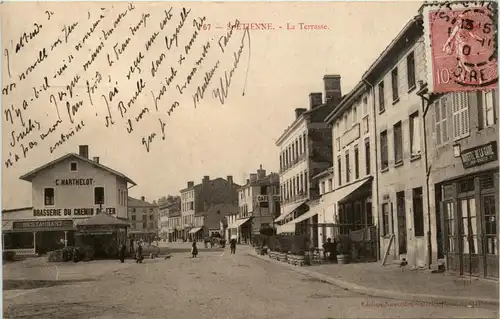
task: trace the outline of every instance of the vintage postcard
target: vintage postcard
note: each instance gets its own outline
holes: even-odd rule
[[[498,5],[495,1],[279,2],[18,2],[1,3],[2,229],[3,317],[8,318],[229,318],[233,319],[304,318],[498,318],[499,290],[498,40]]]

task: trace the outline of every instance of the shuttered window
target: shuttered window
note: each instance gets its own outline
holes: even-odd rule
[[[453,116],[453,135],[455,139],[459,139],[468,136],[470,131],[469,107],[468,98],[468,94],[464,92],[460,92],[451,94],[451,101]]]
[[[448,98],[449,97],[445,96],[440,99],[436,101],[434,105],[435,111],[435,117],[436,139],[436,144],[439,145],[444,143],[449,140],[448,133],[447,118],[448,102]]]

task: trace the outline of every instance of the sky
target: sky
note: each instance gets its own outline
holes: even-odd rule
[[[138,184],[128,193],[134,197],[144,196],[150,201],[169,194],[176,195],[189,181],[200,182],[205,175],[215,178],[232,175],[236,183],[242,184],[261,165],[270,173],[279,170],[279,151],[274,142],[294,120],[294,108],[308,108],[308,97],[310,92],[323,92],[323,74],[340,74],[342,93],[347,94],[356,84],[364,72],[410,19],[416,15],[421,2],[236,3],[145,3],[8,3],[2,5],[2,88],[10,88],[2,95],[2,209],[31,206],[31,184],[18,179],[21,175],[70,152],[78,153],[78,145],[89,145],[90,157],[99,156],[101,163],[128,176]],[[274,29],[243,31],[244,23],[264,24]],[[13,145],[12,132],[16,136],[28,127],[31,118],[32,130]],[[14,109],[22,109],[24,99],[26,108],[21,113],[26,126],[22,127]],[[42,140],[40,135],[57,123],[55,131]],[[193,98],[198,88],[205,93],[195,105]],[[107,104],[114,124],[106,126]],[[138,83],[142,88],[128,108],[127,103],[135,94]],[[72,131],[76,132],[61,144],[60,137]],[[127,133],[127,119],[132,121],[133,132]],[[13,115],[12,122],[4,113],[10,107]],[[223,103],[219,100],[223,89],[228,93]],[[315,29],[301,29],[301,25],[316,25]],[[146,50],[147,42],[153,34],[157,35]],[[10,157],[14,164],[6,168],[5,161]],[[234,26],[232,33],[228,34],[228,23]],[[21,143],[28,149],[25,158]],[[224,74],[230,79],[229,88]],[[44,88],[45,76],[49,86]]]

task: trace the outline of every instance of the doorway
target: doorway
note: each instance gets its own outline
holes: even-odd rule
[[[399,255],[406,254],[407,252],[407,232],[405,208],[406,207],[405,202],[405,190],[400,192],[396,193],[397,216],[398,230],[398,249]]]

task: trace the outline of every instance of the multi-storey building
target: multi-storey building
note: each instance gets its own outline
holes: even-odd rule
[[[227,176],[227,179],[219,178],[210,180],[209,176],[204,176],[201,184],[194,185],[193,181],[187,182],[187,188],[180,191],[181,199],[181,221],[183,229],[182,238],[186,240],[194,238],[202,238],[208,235],[208,228],[204,227],[204,219],[208,210],[212,205],[221,204],[228,204],[237,205],[238,198],[237,193],[238,185],[233,182],[232,176]],[[201,234],[195,235],[201,231]]]
[[[78,224],[102,211],[123,220],[127,220],[127,204],[128,184],[136,185],[130,178],[100,163],[99,156],[89,160],[89,145],[80,145],[79,154],[69,153],[37,168],[23,175],[19,178],[32,183],[32,207],[8,211],[2,216],[3,224],[2,230],[5,250],[12,250],[21,255],[26,254],[42,253],[68,245],[75,245],[80,236],[76,236]]]
[[[239,218],[227,226],[235,236],[236,235],[240,242],[248,242],[252,234],[258,234],[261,228],[265,228],[271,226],[275,217],[280,214],[279,177],[278,173],[271,173],[267,176],[265,171],[261,165],[256,174],[252,173],[246,181],[246,183],[238,190],[238,195]]]
[[[159,219],[160,225],[159,230],[160,236],[163,240],[167,240],[170,242],[176,241],[179,229],[181,225],[180,222],[180,202],[168,202],[159,206]]]
[[[428,80],[421,84],[420,93],[424,108],[428,110],[424,120],[427,151],[426,160],[429,164],[429,205],[431,213],[431,222],[437,221],[438,229],[432,236],[437,238],[437,249],[433,241],[433,260],[443,258],[448,271],[457,273],[498,279],[499,260],[498,239],[499,197],[498,128],[498,88],[468,92],[437,93],[434,80],[443,74],[434,74],[436,68],[431,66],[430,49],[426,54],[429,72]],[[430,25],[424,19],[425,46],[430,48],[429,40]],[[450,3],[450,10],[462,10],[466,9],[462,3]],[[423,16],[427,18],[432,7],[422,7]],[[449,15],[448,9],[444,9],[443,15]],[[487,45],[480,50],[489,50]]]
[[[128,197],[128,218],[131,224],[130,235],[135,239],[141,239],[145,241],[150,242],[157,238],[159,229],[158,224],[159,218],[158,205],[147,202],[144,196],[139,199]]]
[[[276,144],[280,149],[280,173],[281,215],[274,221],[280,225],[277,232],[293,233],[296,229],[294,219],[308,210],[306,202],[319,197],[318,181],[311,178],[332,165],[332,137],[331,130],[324,121],[327,116],[341,100],[340,75],[326,75],[324,79],[325,97],[325,104],[322,100],[323,93],[311,93],[309,97],[310,104],[309,109],[296,109],[294,121],[277,140]],[[302,231],[310,232],[310,225],[317,224],[317,215],[300,223]],[[312,227],[313,231],[311,235],[313,242],[317,243],[317,228]]]

